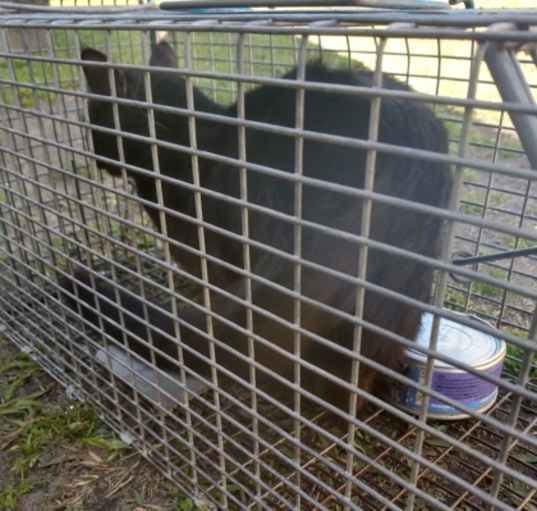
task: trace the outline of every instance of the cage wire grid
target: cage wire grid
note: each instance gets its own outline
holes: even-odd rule
[[[528,132],[519,126],[534,119],[535,105],[506,99],[490,71],[488,49],[509,53],[520,70],[516,83],[531,91],[537,86],[534,53],[536,12],[417,14],[409,21],[408,13],[363,11],[323,13],[157,14],[132,12],[125,16],[10,13],[0,18],[1,177],[0,238],[1,315],[5,335],[35,358],[76,397],[91,401],[105,420],[183,490],[220,509],[532,509],[537,506],[536,464],[535,255],[482,263],[468,267],[452,265],[455,255],[484,255],[536,244],[537,198]],[[419,383],[359,353],[363,332],[375,332],[408,348],[415,342],[363,318],[366,293],[375,293],[504,339],[509,344],[502,376],[484,372],[438,351],[438,330],[433,326],[430,348],[419,348],[427,357],[425,383]],[[448,205],[437,207],[375,192],[377,161],[384,155],[451,165],[455,182]],[[450,151],[446,154],[379,140],[383,103],[428,104],[447,127]],[[384,204],[401,212],[422,212],[443,222],[440,258],[416,252],[368,237],[375,206]],[[365,139],[306,127],[308,96],[316,91],[367,99],[370,108]],[[368,280],[367,253],[392,255],[395,261],[416,261],[436,269],[433,301],[427,304]],[[433,359],[449,363],[499,387],[499,398],[488,411],[477,411],[431,389]],[[364,154],[364,186],[358,188],[308,175],[308,146],[311,142],[324,147],[351,148]],[[356,385],[361,370],[368,365],[398,384],[407,384],[428,397],[415,417]],[[360,204],[356,229],[350,231],[302,215],[311,189]],[[293,123],[284,126],[249,118],[248,93],[267,86],[292,92]],[[304,233],[314,231],[354,246],[352,272],[323,266],[302,252]],[[255,131],[291,139],[290,167],[253,162],[248,137]],[[351,286],[354,306],[346,309],[306,296],[304,276],[319,275]],[[324,83],[308,80],[306,63],[315,59],[341,70],[371,68],[369,85]],[[292,203],[280,209],[251,201],[252,180],[265,176],[292,185]],[[351,343],[335,346],[325,335],[302,326],[313,309],[350,324]],[[103,97],[87,90],[80,55],[87,46],[108,54],[109,61],[91,63],[106,75],[111,95]],[[305,339],[353,361],[348,379],[318,366],[303,353]],[[256,240],[250,230],[265,216],[292,226],[291,249]],[[237,169],[238,192],[232,195],[203,185],[206,162]],[[338,408],[302,386],[307,375],[332,382],[352,394],[345,409]],[[184,79],[184,105],[166,104],[153,97],[157,69],[164,77]],[[259,249],[291,268],[291,281],[283,284],[253,271]],[[208,198],[237,207],[238,228],[231,232],[206,220]],[[98,167],[113,163],[93,148],[89,130],[114,137],[121,170],[116,176]],[[237,360],[249,366],[246,380],[216,359],[229,351],[229,331],[245,340]],[[206,143],[207,125],[236,132],[236,153],[219,152]],[[176,52],[176,68],[147,66],[155,43],[163,34]],[[279,291],[290,307],[285,316],[256,304],[255,291],[262,286]],[[67,307],[58,281],[87,266],[89,281],[75,288],[76,310]],[[209,240],[216,234],[240,244],[240,268],[213,252]],[[461,421],[435,421],[428,416],[429,398],[448,404],[471,418]],[[245,282],[241,294],[222,288],[210,278],[214,267],[235,271]],[[262,317],[293,333],[285,348],[255,331]],[[192,172],[191,180],[181,180],[168,173],[164,150],[185,157]],[[289,379],[255,359],[256,353],[266,347],[290,363]],[[91,124],[87,104],[92,98],[113,107],[109,126]],[[192,194],[194,216],[170,207],[168,192],[173,186]],[[164,118],[184,119],[186,134],[183,143],[161,136]],[[125,108],[143,112],[148,131],[137,134],[120,122]],[[177,221],[196,227],[194,247],[167,230]],[[235,104],[234,115],[198,108],[198,89],[224,108]],[[102,285],[111,292],[94,302],[94,321],[85,316],[91,307],[81,294]],[[151,159],[143,166],[131,161],[132,142],[149,145]],[[291,391],[280,399],[256,380],[266,374]],[[202,263],[197,275],[174,263],[181,250]],[[127,84],[117,77],[139,69],[138,96],[126,97]],[[245,310],[242,325],[225,316],[227,300]],[[202,377],[184,362],[196,354],[211,368]],[[144,197],[135,175],[155,181],[155,197]],[[161,382],[171,379],[161,364],[171,365],[184,397]],[[384,87],[387,75],[411,85],[412,91]],[[145,356],[130,348],[127,360],[115,350],[135,342],[146,349]],[[194,334],[208,343],[203,355],[185,340]],[[205,390],[198,393],[185,383],[202,379]],[[149,361],[155,377],[139,371],[140,364]],[[361,414],[354,413],[363,397],[370,403]],[[139,299],[141,310],[128,309],[129,299]],[[123,377],[111,369],[112,363],[123,367]],[[164,339],[173,350],[158,349]],[[295,68],[297,77],[281,78]],[[112,305],[118,315],[106,315]]]

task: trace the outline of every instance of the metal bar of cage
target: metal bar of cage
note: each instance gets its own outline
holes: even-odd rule
[[[19,53],[6,45],[0,57],[12,74],[0,77],[0,105],[8,120],[0,129],[0,286],[8,291],[0,300],[0,321],[13,329],[14,318],[21,318],[20,330],[8,334],[20,347],[33,347],[32,355],[65,385],[67,381],[98,406],[113,429],[128,432],[148,458],[189,495],[199,494],[218,507],[235,509],[371,509],[479,509],[477,502],[498,509],[530,509],[535,503],[535,470],[526,460],[535,450],[534,339],[530,321],[536,300],[530,248],[522,244],[534,242],[535,164],[527,163],[519,126],[507,126],[507,118],[532,119],[537,110],[517,97],[482,98],[474,92],[477,87],[496,87],[497,80],[481,76],[476,55],[500,40],[514,48],[520,42],[536,42],[531,29],[469,30],[501,22],[536,26],[536,14],[417,13],[410,26],[408,12],[242,13],[241,14],[129,13],[126,17],[9,13],[0,20],[2,38],[8,29],[45,30],[51,48],[46,52]],[[447,209],[377,192],[378,159],[387,155],[455,166],[458,184]],[[426,103],[449,125],[450,152],[444,154],[386,143],[377,134],[387,101]],[[371,238],[371,212],[379,205],[431,216],[456,231],[443,239],[442,257],[438,259]],[[510,374],[490,375],[441,351],[437,344],[440,322],[448,319],[502,339],[509,345]],[[370,105],[367,140],[307,129],[308,96],[312,91],[361,98]],[[433,268],[439,275],[431,305],[369,281],[367,254],[373,252]],[[433,314],[432,342],[425,347],[368,320],[362,309],[365,294],[374,293]],[[360,189],[308,176],[305,144],[356,149],[366,154],[365,185]],[[499,401],[487,412],[478,411],[432,389],[432,372],[439,360],[499,388]],[[419,383],[361,354],[361,332],[374,332],[407,349],[414,348],[425,358],[429,378]],[[304,194],[313,189],[362,201],[361,230],[350,232],[304,217]],[[348,72],[362,55],[374,59],[371,86],[324,84],[307,79],[306,59],[318,56],[322,60],[336,58]],[[292,92],[294,116],[288,127],[249,119],[247,101],[254,87],[271,87]],[[423,394],[422,414],[415,417],[357,386],[365,367]],[[358,272],[351,274],[310,261],[302,249],[304,232],[313,232],[353,245]],[[252,130],[288,139],[293,152],[290,171],[250,162],[249,134]],[[304,271],[354,286],[356,297],[352,313],[304,294]],[[90,39],[111,58],[94,66],[104,71],[111,89],[110,97],[79,90],[83,61],[77,56]],[[125,362],[109,349],[129,345],[132,339],[148,350],[156,380],[135,376],[155,391],[148,410],[144,393],[113,372],[114,363],[135,374],[135,364],[147,360],[134,351]],[[352,325],[352,349],[334,345],[328,337],[301,324],[307,310],[317,310]],[[251,201],[252,182],[264,176],[288,184],[293,191],[291,209],[280,211]],[[293,232],[291,250],[257,241],[250,231],[260,215],[288,224]],[[321,346],[353,363],[349,382],[305,359],[306,341]],[[197,351],[185,341],[192,332],[208,343],[206,393],[197,394],[187,383],[197,373],[183,361]],[[181,55],[179,68],[144,65],[157,30],[166,30]],[[73,294],[81,327],[79,333],[70,323],[73,313],[59,297],[58,278],[68,278],[76,267],[86,267],[92,279]],[[112,165],[116,160],[99,155],[83,135],[87,129],[114,139],[122,174],[112,179],[90,167]],[[352,397],[343,411],[302,387],[306,373],[333,383]],[[291,266],[293,278],[289,287],[256,273],[252,262],[258,250]],[[222,126],[236,134],[237,155],[218,154],[204,147],[204,123]],[[153,92],[158,73],[185,80],[186,105],[162,105]],[[223,166],[239,178],[237,193],[229,195],[203,185],[204,162]],[[448,56],[442,42],[456,39],[476,52],[459,59],[473,65],[473,75],[452,76],[444,70]],[[468,426],[438,428],[427,407],[433,399],[468,415]],[[206,219],[206,200],[218,201],[239,212],[238,229],[232,232]],[[97,100],[112,107],[113,123],[106,128],[75,117],[83,102]],[[200,83],[215,99],[229,94],[237,106],[235,117],[201,109],[196,95]],[[292,305],[287,319],[256,304],[254,290],[261,286],[276,291]],[[293,332],[289,349],[271,345],[271,339],[255,331],[261,317]],[[158,119],[167,114],[188,126],[187,143],[160,139]],[[212,252],[209,239],[216,234],[239,244],[243,261],[238,265]],[[190,182],[168,175],[162,151],[185,155],[193,172]],[[257,360],[257,351],[268,348],[290,362],[293,376],[289,381]],[[213,284],[210,267],[234,272],[246,282],[243,295]],[[167,375],[156,360],[173,362],[186,393],[183,401],[160,385]],[[194,196],[195,216],[180,212],[166,202],[170,187]],[[147,123],[147,133],[131,133],[121,120],[122,109],[139,109]],[[142,77],[143,99],[126,98],[121,73],[138,71]],[[283,404],[256,382],[265,374],[285,386],[293,399]],[[216,352],[231,353],[249,369],[245,381],[217,361]],[[196,229],[196,247],[177,240],[168,226],[179,220]],[[131,162],[126,147],[133,143],[150,148],[152,170]],[[156,201],[141,198],[128,181],[135,176],[155,181]],[[173,254],[179,249],[200,259],[199,276],[175,265]],[[236,354],[216,327],[222,325],[247,341],[247,350]],[[224,299],[245,310],[245,324],[237,324],[217,307]],[[443,308],[452,300],[461,310],[496,320],[496,328]],[[419,91],[386,89],[387,74],[417,85]],[[532,64],[518,46],[512,51],[524,82]],[[472,268],[461,268],[451,252],[470,248]],[[357,399],[367,399],[376,411],[364,418],[355,417]],[[415,39],[437,41],[432,55],[415,50]],[[151,322],[156,308],[174,325],[170,331]],[[466,85],[470,92],[455,93],[443,90],[444,79]],[[136,317],[120,297],[140,300],[142,315]],[[200,300],[177,288],[184,282],[200,287]],[[502,251],[523,256],[508,265],[495,261]],[[435,59],[434,72],[420,72],[418,58]],[[41,335],[38,311],[47,311],[53,319]],[[74,52],[59,39],[59,30],[75,36]],[[495,201],[494,194],[523,202],[519,209]],[[433,78],[435,95],[419,90],[420,80]],[[175,345],[173,356],[156,346],[160,337]],[[375,50],[353,46],[360,37],[375,41]],[[96,308],[84,302],[79,291],[96,293]],[[329,36],[344,36],[342,47],[324,46]],[[328,416],[345,421],[342,432],[332,431]],[[161,229],[154,228],[145,212],[150,206],[158,217]],[[83,316],[88,307],[97,311],[97,326]],[[130,333],[128,323],[136,318],[144,331]],[[109,350],[107,365],[91,354]],[[97,292],[97,282],[110,286],[110,296]],[[286,69],[297,70],[295,79],[278,77]],[[114,320],[102,312],[111,305],[118,311]],[[110,336],[109,325],[120,327],[121,337]],[[193,324],[184,307],[204,320]],[[40,75],[39,66],[52,66],[53,74]],[[390,432],[394,420],[409,429]],[[479,129],[488,129],[494,136],[483,141]],[[503,152],[518,157],[515,165],[502,156]],[[358,444],[363,434],[369,439],[366,450]],[[64,68],[79,79],[66,82]],[[450,292],[454,289],[465,297],[462,304]],[[512,180],[524,180],[525,188],[512,186]],[[9,86],[19,103],[10,104]],[[449,282],[451,272],[462,281]],[[309,415],[310,402],[318,411]]]
[[[193,476],[193,483],[195,486],[197,482],[196,457],[194,448],[194,441],[192,433],[192,421],[191,412],[188,406],[188,398],[187,401],[187,427],[189,431],[189,444],[192,449],[191,465],[194,469]],[[170,247],[166,240],[167,236],[167,222],[163,211],[159,211],[159,216],[164,237],[165,256],[167,264],[171,265],[171,256]],[[181,377],[182,383],[186,388],[186,374],[183,365],[183,349],[178,345],[178,359],[181,366]],[[155,172],[160,175],[159,168],[158,155],[154,144],[152,147],[152,157],[154,164]],[[150,74],[144,73],[144,85],[146,93],[150,99],[151,95]],[[175,289],[173,272],[167,271],[167,284],[170,291]],[[157,196],[159,203],[163,203],[163,197],[162,182],[157,179]],[[147,114],[151,116],[149,119],[150,126],[154,129],[154,112],[150,109]],[[178,323],[174,323],[174,330],[175,337],[180,338],[180,327]],[[178,313],[176,301],[172,301],[172,314],[176,317]],[[151,136],[155,137],[154,131]]]
[[[379,131],[381,99],[375,97],[371,103],[368,131],[368,138],[373,141],[377,140]],[[368,150],[366,157],[364,187],[365,191],[373,191],[375,176],[377,153],[373,150]],[[369,231],[371,222],[372,204],[371,200],[366,200],[362,205],[362,216],[359,234],[366,239],[370,237]],[[382,84],[382,61],[386,40],[382,39],[376,44],[377,49],[375,73],[371,84],[379,88]],[[361,280],[366,280],[366,276],[368,260],[368,248],[366,245],[359,247],[357,277]],[[356,290],[354,310],[354,315],[362,320],[364,313],[365,288],[361,287]],[[362,332],[361,325],[356,325],[353,330],[353,352],[361,352]],[[360,366],[360,361],[353,361],[351,378],[353,386],[358,386]],[[349,413],[352,417],[357,414],[357,395],[352,393],[349,405]],[[350,442],[354,443],[356,430],[353,424],[349,424],[349,430],[347,436]],[[347,461],[347,470],[351,471],[355,460],[350,452]],[[353,488],[349,484],[346,488],[346,494],[349,498]]]
[[[427,354],[433,355],[438,358],[447,362],[451,362],[455,360],[432,350],[419,347],[418,349]],[[508,383],[487,375],[480,375],[485,379],[489,380],[502,386],[507,389],[513,390],[516,388]],[[388,335],[399,342],[409,347],[413,345],[409,341],[388,332],[384,330],[383,334]],[[425,310],[429,310],[445,317],[452,317],[457,318],[457,316],[451,316],[441,309],[428,307],[424,307]],[[303,331],[304,334],[322,340],[314,336],[308,331]],[[365,325],[369,328],[375,328],[374,325],[362,322]],[[469,371],[473,371],[473,369],[469,366],[461,365]],[[527,393],[528,398],[532,396],[532,393]],[[212,286],[213,290],[217,291],[219,289]],[[128,245],[124,245],[124,248],[128,248]],[[517,342],[515,337],[513,342]],[[525,346],[524,344],[520,344],[520,346]],[[193,301],[190,305],[194,305]],[[440,397],[437,393],[436,397]],[[7,168],[2,170],[7,171]],[[469,323],[473,325],[476,323]],[[489,329],[488,331],[494,331]]]
[[[441,359],[442,357],[443,359],[442,355],[439,355]],[[493,380],[491,381],[495,381],[497,380]],[[449,360],[448,358],[447,360]],[[403,342],[404,342],[404,341],[403,340]],[[408,341],[407,342],[408,344]],[[424,349],[424,351],[425,351],[425,350]],[[530,395],[531,395],[531,394],[530,393]]]
[[[452,361],[453,359],[424,348],[418,347],[417,349],[426,353],[433,354],[446,361]],[[426,310],[434,311],[435,313],[444,314],[444,317],[457,317],[455,316],[451,316],[446,312],[439,309],[423,307]],[[409,342],[395,336],[392,338],[400,340],[398,341],[404,343],[411,345],[407,343]],[[517,343],[517,337],[513,338],[513,343]],[[491,381],[494,381],[495,383],[499,383],[499,381],[491,378]],[[525,347],[526,345],[522,343],[518,346]],[[489,329],[484,331],[495,332]],[[383,332],[384,334],[389,335],[389,332]],[[368,325],[369,328],[373,327],[373,325]],[[473,326],[475,323],[468,323]],[[6,168],[3,170],[9,172]],[[128,245],[125,245],[125,248],[128,248]],[[345,317],[341,312],[343,318]],[[336,312],[333,309],[332,312]],[[472,368],[467,368],[470,370]]]
[[[390,90],[372,87],[351,86],[340,84],[328,85],[311,81],[306,83],[309,90],[336,91],[343,94],[369,96],[390,97],[421,101],[433,104],[464,107],[469,106],[482,109],[498,110],[500,107],[507,112],[526,114],[533,114],[537,111],[535,106],[508,102],[498,102],[475,99],[457,98],[430,95],[400,90]],[[227,80],[262,85],[277,85],[293,89],[304,87],[305,83],[298,80],[293,80],[278,78],[251,76],[240,76],[234,73],[194,70],[186,68],[169,69],[160,68],[168,73],[195,78],[201,78]],[[91,66],[124,70],[158,71],[159,67],[118,63],[96,62]],[[39,62],[53,62],[59,64],[70,64],[78,66],[82,63],[80,59],[51,58],[29,55],[23,60]],[[117,104],[129,104],[143,108],[148,106],[144,102],[123,98],[118,98],[114,100]],[[184,108],[173,107],[178,112],[184,111],[196,117],[209,116],[219,117],[217,115]],[[31,83],[19,83],[20,87],[34,88],[54,92],[54,88]],[[87,91],[83,93],[69,90],[69,95],[78,96],[86,98],[95,98],[98,96]],[[164,111],[172,107],[166,105],[153,105],[153,108]],[[99,100],[112,103],[111,99],[99,95]],[[237,122],[232,119],[224,117],[220,120],[230,123]],[[5,85],[16,85],[14,81],[2,80]],[[0,52],[0,57],[5,58],[10,57],[10,53]],[[392,28],[389,33],[398,31],[398,28]],[[252,26],[257,29],[261,25],[256,23]],[[491,169],[496,167],[483,166],[484,169]],[[443,157],[441,154],[436,156],[440,161]],[[195,29],[205,25],[194,25]],[[517,175],[515,170],[512,175]],[[401,148],[401,154],[405,154]],[[503,170],[500,166],[498,171]]]
[[[131,14],[120,20],[116,16],[122,12],[115,8],[112,14],[108,14],[101,6],[93,9],[92,15],[79,11],[85,18],[79,19],[63,7],[61,12],[66,14],[55,13],[48,15],[44,12],[31,15],[24,13],[6,13],[4,19],[20,25],[34,25],[54,20],[58,26],[68,25],[71,29],[73,21],[83,26],[98,20],[129,28],[133,27],[135,22],[144,23],[151,22],[153,30],[165,30],[165,24],[169,25],[181,21],[188,21],[199,19],[247,21],[253,19],[281,20],[304,24],[327,19],[343,20],[351,23],[378,24],[385,25],[391,23],[410,21],[420,25],[470,28],[488,26],[496,22],[521,24],[525,27],[535,14],[534,9],[485,9],[481,11],[457,11],[453,10],[430,12],[398,10],[374,10],[344,11],[332,10],[328,13],[323,11],[319,12],[271,11],[269,15],[264,11],[257,11],[240,14],[227,12],[205,13],[155,13],[147,12],[142,15]],[[469,32],[459,37],[470,39],[476,37],[475,33]],[[512,35],[508,30],[500,36],[507,38]],[[499,35],[488,35],[495,40]],[[305,27],[301,27],[296,31],[301,31]],[[426,38],[433,35],[424,34]],[[399,35],[399,28],[395,33]],[[324,27],[318,27],[322,31]]]
[[[176,23],[152,22],[151,25],[153,30],[180,30],[187,31],[191,29],[197,32],[227,32],[231,29],[235,32],[247,32],[263,34],[293,34],[299,32],[308,35],[330,35],[347,34],[351,36],[372,36],[380,32],[379,29],[347,27],[341,22],[349,18],[343,13],[340,18],[335,14],[330,23],[326,24],[326,15],[322,15],[320,21],[324,22],[319,26],[311,19],[312,15],[308,15],[309,24],[299,29],[292,27],[292,22],[300,22],[299,16],[290,16],[287,21],[290,26],[276,24],[273,17],[258,16],[251,24],[238,22],[234,25],[226,23],[227,17],[222,17],[208,23],[196,23],[203,20],[202,16],[194,17],[188,22],[184,21],[189,16],[181,16]],[[485,33],[481,31],[473,31],[469,39],[477,41],[508,42],[523,44],[533,42],[534,35],[530,31],[514,30],[508,31]],[[438,28],[434,32],[408,28],[395,28],[391,34],[394,37],[407,37],[411,38],[417,36],[424,39],[436,39],[440,36],[445,40],[460,39],[467,36],[466,32],[462,33],[461,28]],[[73,23],[58,24],[57,27],[70,28],[76,27],[85,30],[97,30],[103,28],[103,17],[98,16],[93,23],[90,18],[83,21],[78,21],[78,26]],[[15,16],[6,15],[6,26],[20,28],[24,27],[37,28],[51,28],[44,18],[33,23],[24,23]],[[520,13],[515,17],[503,17],[499,15],[490,21],[503,21],[515,23],[526,26],[533,13]],[[395,23],[399,21],[404,22],[409,20],[404,16],[394,17],[387,15],[385,17],[368,19],[367,16],[360,16],[357,21],[386,24],[388,22]],[[435,25],[435,21],[452,26],[457,26],[456,22],[445,17],[435,20],[433,15],[422,20],[417,16],[412,16],[412,22]],[[112,17],[108,22],[109,26],[116,28],[120,25],[122,30],[140,30],[141,23],[146,23],[148,19],[140,19],[139,23],[132,23],[114,22]],[[468,15],[468,24],[458,24],[464,27],[475,26],[475,19]],[[485,16],[479,19],[486,23]]]
[[[307,498],[307,495],[306,494],[302,495],[306,498]],[[106,335],[106,334],[105,333],[105,335]]]
[[[468,216],[465,220],[466,221],[473,224],[493,227],[498,230],[501,230],[507,233],[514,233],[514,230],[509,230],[498,224],[494,224],[483,221],[478,221]],[[417,205],[410,203],[405,203],[405,201],[396,201],[401,205],[405,204],[405,207],[412,208],[418,210],[424,210],[432,213],[439,214],[434,208],[421,206],[419,208]],[[335,185],[330,185],[331,188],[343,191],[346,193],[351,193],[357,196],[366,196],[368,193],[349,189]],[[519,177],[529,177],[533,179],[535,178],[530,172],[518,171],[511,172],[506,169],[505,172]],[[259,166],[249,165],[252,170],[267,172],[273,172],[278,173],[275,169],[259,168]],[[317,139],[324,140],[324,137],[319,137],[314,131],[307,134],[313,139]],[[191,150],[192,153],[211,157],[216,160],[220,159],[202,152]],[[532,240],[533,236],[529,231],[518,232]],[[136,136],[129,134],[128,137],[132,138],[136,138],[140,140],[147,140],[147,137]],[[463,159],[449,158],[449,162],[466,161]],[[304,182],[310,184],[314,184],[316,180],[304,179]],[[385,197],[383,198],[378,197],[378,199],[387,202],[391,200]],[[483,168],[483,165],[475,165],[473,161],[471,164],[477,168]],[[159,145],[165,146],[166,144],[160,141],[157,141]],[[143,173],[144,169],[134,169],[138,172]],[[368,147],[375,144],[371,144],[365,143],[364,146]],[[291,180],[294,178],[282,175],[287,179]],[[109,131],[105,128],[98,128],[103,131]],[[448,213],[442,213],[448,219]],[[226,159],[222,160],[232,162],[233,160]],[[317,182],[317,186],[323,186],[321,184]],[[386,148],[379,144],[383,150]],[[80,153],[89,155],[89,153],[84,153],[77,151]],[[334,136],[334,140],[338,140],[338,138]],[[501,167],[497,171],[502,172]],[[362,144],[359,143],[355,145],[361,146]],[[71,120],[72,125],[76,123]],[[263,124],[262,127],[269,127]],[[184,150],[189,150],[185,146]],[[79,125],[83,125],[83,123],[78,123]],[[38,140],[40,138],[34,137]],[[395,152],[399,152],[396,149]],[[100,159],[104,159],[101,156]]]
[[[470,273],[467,275],[470,276],[476,277],[477,275]],[[495,281],[491,279],[490,281],[492,284],[492,282],[496,283]],[[477,278],[481,278],[483,277],[479,277]]]
[[[426,9],[443,8],[447,9],[450,6],[442,0],[431,0],[417,3],[412,0],[390,0],[379,2],[376,0],[264,0],[240,0],[224,1],[220,0],[204,1],[194,0],[177,2],[172,0],[164,2],[158,7],[165,10],[179,10],[191,8],[219,8],[248,7],[256,6],[265,7],[276,7],[280,8],[291,7],[328,7],[332,6],[339,7],[351,6],[360,7],[374,7],[398,9]]]
[[[471,99],[475,98],[480,67],[484,56],[483,47],[477,47],[472,61],[467,96]],[[467,106],[464,111],[462,130],[458,148],[458,156],[463,160],[466,154],[468,136],[472,120],[472,107]],[[454,228],[454,222],[447,222],[442,226],[444,230],[440,258],[447,261],[452,251]],[[463,178],[462,167],[456,167],[454,184],[449,197],[449,209],[456,209],[459,203]],[[445,299],[448,276],[446,272],[441,272],[435,289],[434,302],[436,306],[441,306]],[[440,317],[434,316],[432,325],[429,346],[432,350],[437,350],[439,339]],[[427,386],[432,386],[434,359],[428,355],[425,368],[424,379]],[[427,422],[430,401],[430,397],[426,395],[423,400],[420,407],[420,421]],[[423,431],[420,431],[416,438],[415,450],[420,454],[423,452],[424,436]],[[420,468],[419,463],[413,463],[411,479],[416,483]],[[407,510],[410,511],[414,508],[415,502],[414,496],[411,495],[407,502]]]

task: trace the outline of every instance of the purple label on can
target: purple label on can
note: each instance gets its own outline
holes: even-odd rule
[[[487,381],[472,373],[459,372],[445,373],[434,371],[432,381],[432,388],[435,390],[452,399],[471,406],[473,402],[479,401],[495,392],[497,386],[491,382]],[[501,376],[502,367],[501,363],[496,366],[484,371],[484,373],[497,377]],[[440,403],[438,400],[432,399],[431,404],[436,403]]]
[[[472,373],[440,371],[436,369],[433,373],[431,388],[451,399],[459,402],[474,410],[478,410],[490,403],[496,394],[497,386]],[[398,390],[398,400],[400,404],[410,409],[418,409],[423,402],[424,394],[413,388],[402,385]],[[432,397],[429,402],[429,413],[448,416],[453,415],[459,415],[461,411]],[[413,365],[407,371],[407,377],[419,383],[424,383],[424,366]],[[502,371],[503,361],[482,372],[493,376],[500,377]]]

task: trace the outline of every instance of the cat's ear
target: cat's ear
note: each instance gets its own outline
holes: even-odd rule
[[[150,66],[176,68],[178,60],[175,51],[169,43],[165,41],[161,41],[153,48],[149,62]]]
[[[90,64],[83,64],[83,69],[90,91],[90,92],[102,95],[111,95],[109,77],[109,72],[107,68],[94,66]],[[81,59],[87,62],[105,62],[108,60],[106,55],[99,51],[91,48],[84,48],[81,53]],[[123,70],[116,70],[114,72],[117,92],[120,97],[124,97],[126,94],[127,81]]]
[[[110,87],[108,75],[108,69],[102,67],[98,67],[87,64],[83,64],[83,71],[87,81],[89,88],[91,92],[103,95],[110,95]],[[84,48],[81,53],[81,59],[87,62],[107,62],[107,56],[100,51],[90,48]]]

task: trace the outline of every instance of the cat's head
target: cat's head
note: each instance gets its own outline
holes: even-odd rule
[[[91,64],[107,62],[107,55],[93,48],[84,48],[81,53],[81,58],[84,62],[83,69],[89,92],[106,98],[112,96],[112,86],[109,68]],[[116,97],[141,101],[146,101],[146,95],[143,72],[138,70],[115,68],[113,72]],[[121,131],[148,136],[148,127],[147,110],[127,105],[118,104],[118,109]],[[89,123],[111,129],[115,128],[112,102],[91,97],[88,102]],[[116,161],[120,161],[116,135],[104,132],[97,129],[92,129],[91,134],[94,149],[96,154]],[[151,168],[149,145],[123,137],[123,142],[126,162],[148,169]],[[163,40],[152,49],[149,65],[159,67],[177,67],[177,57],[172,47]],[[158,83],[167,79],[163,73],[152,72],[151,76],[153,101],[159,102]],[[117,176],[121,174],[121,166],[106,162],[98,161],[98,166]]]

